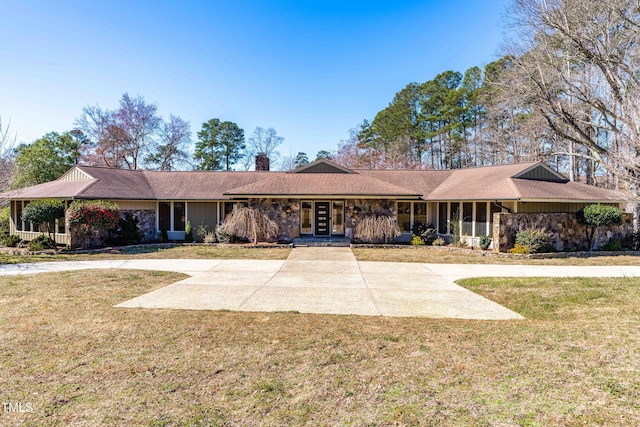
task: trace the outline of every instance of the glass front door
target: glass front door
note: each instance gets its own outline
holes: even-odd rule
[[[315,234],[318,236],[330,236],[330,214],[329,210],[330,204],[329,202],[315,202]]]

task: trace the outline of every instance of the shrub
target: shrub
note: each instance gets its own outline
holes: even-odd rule
[[[591,251],[594,234],[598,228],[622,224],[622,213],[617,207],[613,206],[596,204],[592,204],[585,207],[576,213],[576,218],[579,224],[585,226],[585,231],[589,250]]]
[[[5,240],[5,245],[8,247],[17,247],[18,245],[22,240],[19,236],[15,235],[9,235]]]
[[[436,232],[436,227],[432,224],[424,224],[418,223],[414,228],[413,234],[420,237],[426,245],[431,245],[436,238],[437,237]]]
[[[8,206],[0,209],[0,239],[5,239],[9,235],[10,227],[10,221],[11,217],[10,213],[10,209]]]
[[[216,243],[217,239],[216,233],[213,231],[208,231],[206,232],[205,232],[202,238],[203,238],[203,242],[206,244],[212,244]]]
[[[610,240],[603,248],[604,251],[620,251],[623,249],[621,239],[616,239],[614,240]]]
[[[190,221],[187,221],[185,231],[185,242],[188,243],[192,243],[194,240],[192,227]]]
[[[159,240],[162,242],[168,242],[169,240],[168,235],[168,231],[165,229],[161,229],[160,232]]]
[[[397,226],[396,221],[393,217],[384,215],[376,215],[366,217],[358,221],[355,226],[353,232],[353,239],[357,241],[368,243],[375,243],[382,242],[387,243],[394,240],[401,234]]]
[[[204,224],[202,221],[197,227],[196,230],[196,234],[198,237],[200,239],[204,241],[204,239],[208,232],[207,230],[209,226]],[[215,232],[214,235],[215,237]]]
[[[227,229],[221,225],[221,226],[217,227],[216,231],[215,232],[217,241],[221,243],[236,243],[240,242],[241,238],[237,236],[229,233]]]
[[[550,252],[552,248],[551,243],[551,236],[543,231],[539,230],[521,230],[517,232],[515,243],[527,248],[530,253],[537,253]]]
[[[276,241],[279,230],[278,225],[266,215],[258,209],[246,207],[241,207],[230,213],[225,219],[222,225],[217,228],[216,233],[220,242],[234,243],[234,240],[245,239],[251,240],[256,244],[260,241]]]
[[[446,245],[446,242],[444,238],[440,237],[439,237],[433,241],[432,244],[434,246],[442,246]]]
[[[492,239],[490,236],[486,235],[482,235],[479,239],[479,245],[482,250],[486,250],[490,247]]]
[[[510,249],[509,248],[509,253],[516,254],[530,254],[531,252],[529,248],[519,243],[516,243],[514,247]]]
[[[414,234],[411,241],[411,245],[417,246],[424,245],[425,245],[425,243],[421,236],[415,235]]]
[[[61,201],[52,199],[43,199],[41,200],[35,200],[31,202],[23,209],[21,217],[23,221],[32,223],[37,226],[42,226],[44,232],[51,236],[53,230],[55,234],[55,223],[56,219],[64,218],[65,214],[65,209],[63,204]]]
[[[115,238],[113,240],[115,245],[132,245],[141,243],[144,235],[138,226],[139,220],[131,213],[127,212],[118,222],[118,228],[115,234]]]
[[[43,234],[35,238],[29,242],[28,247],[30,251],[40,251],[48,249],[55,249],[57,248],[56,244],[54,240],[48,236]]]
[[[96,230],[108,230],[118,227],[120,217],[117,205],[105,201],[97,200],[95,201],[75,201],[71,203],[67,211],[69,220],[69,223],[78,227],[83,236],[83,247],[87,246],[90,237]]]
[[[640,232],[633,232],[635,233],[631,233],[627,234],[627,235],[622,243],[623,248],[629,250],[637,251],[640,250]]]

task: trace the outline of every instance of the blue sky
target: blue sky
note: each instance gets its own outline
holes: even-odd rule
[[[238,123],[248,137],[256,126],[273,127],[286,139],[280,149],[283,154],[305,150],[312,160],[318,150],[335,150],[338,143],[348,137],[348,131],[365,119],[372,119],[409,81],[423,82],[448,69],[459,71],[496,60],[502,36],[502,16],[508,0],[358,1],[164,1],[56,1],[2,0],[0,4],[0,116],[5,125],[9,120],[19,142],[30,142],[50,131],[69,131],[85,104],[114,109],[123,93],[140,96],[158,105],[160,114],[166,118],[171,113],[190,121],[194,139],[203,122],[215,117]]]

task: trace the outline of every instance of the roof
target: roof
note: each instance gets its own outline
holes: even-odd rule
[[[540,162],[450,170],[350,170],[325,160],[320,160],[289,172],[258,171],[236,172],[194,171],[170,172],[113,169],[98,167],[76,166],[55,181],[5,193],[4,197],[16,199],[58,198],[67,199],[152,200],[219,200],[243,197],[343,197],[420,198],[433,201],[474,200],[493,200],[623,202],[625,198],[612,191],[575,182],[570,182],[562,175]]]
[[[361,196],[402,197],[409,197],[418,198],[421,193],[380,180],[373,177],[355,173],[347,174],[343,172],[333,173],[314,173],[288,173],[265,180],[260,181],[228,191],[224,194],[236,196],[259,196],[278,195],[301,196],[328,196],[335,195],[356,197]]]

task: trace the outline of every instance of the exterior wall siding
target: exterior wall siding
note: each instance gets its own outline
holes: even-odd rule
[[[534,168],[526,173],[519,176],[519,178],[535,180],[548,181],[560,181],[558,177],[548,170],[541,166],[539,166]]]
[[[575,213],[586,206],[591,203],[576,203],[544,202],[518,202],[517,211],[519,213]],[[615,206],[619,206],[616,204],[609,204]]]
[[[218,223],[218,202],[187,202],[187,218],[191,223],[193,232],[193,236],[196,241],[202,241],[203,237],[196,234],[200,225],[206,227],[206,232],[211,232],[215,231],[216,226]]]
[[[118,207],[122,211],[150,210],[155,210],[157,205],[157,201],[135,201],[125,200],[123,201],[113,201]]]
[[[75,168],[66,175],[62,177],[61,176],[61,180],[66,181],[89,180],[92,178],[91,177],[87,175],[87,174],[76,168]]]

